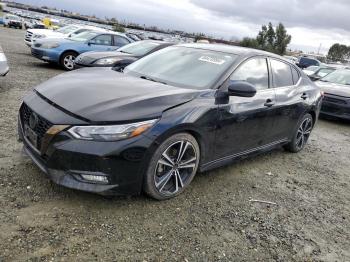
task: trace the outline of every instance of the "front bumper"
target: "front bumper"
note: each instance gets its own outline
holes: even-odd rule
[[[31,53],[34,57],[46,62],[50,62],[59,63],[59,61],[61,53],[54,49],[48,49],[36,48],[32,45],[31,49]]]
[[[143,171],[148,162],[149,154],[148,152],[152,142],[149,138],[142,136],[120,141],[112,142],[104,142],[77,140],[71,137],[68,132],[62,131],[53,137],[48,146],[45,150],[40,150],[34,146],[24,134],[24,123],[20,112],[18,128],[19,137],[23,144],[24,151],[43,172],[55,183],[70,188],[105,195],[129,195],[138,194],[141,192],[143,180]],[[107,177],[108,183],[102,184],[84,180],[81,175],[99,175]]]
[[[6,57],[5,56],[3,53],[0,53],[0,76],[4,76],[9,72],[9,68]]]
[[[320,113],[323,115],[348,120],[350,120],[350,98],[346,98],[332,95],[325,95],[324,99],[323,100],[321,109]]]

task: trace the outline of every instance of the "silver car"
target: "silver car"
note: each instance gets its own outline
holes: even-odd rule
[[[1,46],[0,47],[0,76],[4,76],[8,73],[9,69],[9,68],[6,57]]]

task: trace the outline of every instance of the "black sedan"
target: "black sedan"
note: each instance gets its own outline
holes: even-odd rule
[[[130,64],[141,58],[154,52],[174,44],[160,41],[147,40],[143,40],[132,43],[122,47],[115,51],[101,52],[96,52],[96,51],[84,53],[77,57],[75,61],[75,68],[90,67],[115,67],[115,70],[121,70]]]
[[[256,50],[222,45],[187,44],[168,47],[143,58],[128,66],[122,73],[106,68],[87,68],[59,75],[38,86],[30,93],[26,95],[19,111],[19,135],[23,142],[25,151],[39,167],[56,183],[71,188],[102,194],[135,194],[143,191],[154,198],[161,200],[176,196],[186,189],[198,171],[206,171],[245,157],[281,146],[292,152],[298,152],[303,149],[318,118],[321,102],[321,93],[318,87],[294,65],[277,55]]]
[[[316,82],[321,89],[324,93],[321,111],[322,115],[339,118],[343,119],[350,120],[350,69],[341,69],[331,73],[323,78]]]

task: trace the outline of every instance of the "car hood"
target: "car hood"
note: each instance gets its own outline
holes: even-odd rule
[[[326,93],[334,95],[346,97],[350,97],[350,86],[337,84],[333,83],[320,81],[316,81],[316,83],[324,93]]]
[[[47,37],[62,38],[66,36],[63,34],[62,33],[47,29],[28,29],[28,32],[30,32],[37,35],[45,35]]]
[[[105,58],[113,57],[114,58],[118,58],[118,61],[126,60],[137,60],[138,58],[129,54],[127,54],[115,51],[101,52],[89,51],[91,52],[86,52],[78,56],[75,62],[78,64],[89,65],[93,63],[97,60]]]
[[[82,54],[82,56],[91,58],[92,59],[97,59],[111,57],[122,57],[120,58],[129,57],[134,57],[133,55],[120,52],[116,51],[110,51],[102,52],[90,51],[92,52],[87,52]]]
[[[200,91],[191,89],[184,89],[150,81],[116,72],[108,68],[86,68],[62,74],[51,79],[36,87],[35,91],[59,107],[87,121],[105,123],[112,122],[116,123],[158,118],[167,109],[190,101],[199,95]]]

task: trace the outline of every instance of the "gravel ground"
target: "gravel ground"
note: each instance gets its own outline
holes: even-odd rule
[[[16,141],[16,118],[21,99],[26,92],[39,83],[63,72],[57,67],[51,66],[31,57],[30,51],[23,43],[24,31],[0,27],[0,42],[9,60],[11,72],[0,81],[0,261],[84,261],[88,260],[105,261],[350,261],[350,146],[350,124],[345,122],[320,120],[311,137],[311,141],[305,150],[298,154],[290,154],[281,149],[210,172],[197,175],[188,190],[175,199],[162,202],[154,201],[144,196],[108,198],[67,189],[53,184],[21,151],[21,144]],[[249,202],[249,199],[261,199],[278,203],[274,205]]]

